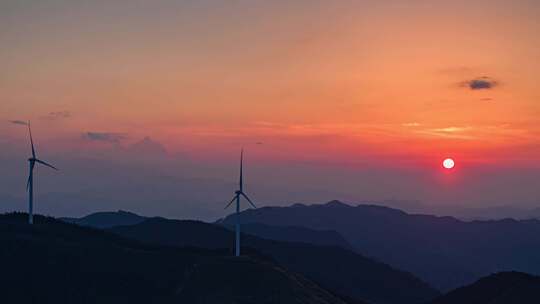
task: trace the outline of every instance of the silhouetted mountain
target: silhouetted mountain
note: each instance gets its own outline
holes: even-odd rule
[[[335,231],[329,230],[316,230],[302,227],[294,226],[281,227],[255,223],[251,223],[242,226],[241,228],[242,232],[248,234],[271,240],[291,242],[305,243],[324,246],[334,246],[341,247],[346,249],[353,250],[353,248],[340,234]],[[226,227],[231,230],[234,229],[234,225],[227,225]]]
[[[244,252],[251,252],[248,247],[274,259],[279,264],[290,270],[301,274],[337,294],[346,296],[350,298],[364,300],[371,303],[392,304],[421,303],[432,299],[437,296],[438,292],[409,273],[396,270],[386,265],[367,258],[351,251],[337,246],[320,246],[309,244],[278,241],[263,239],[250,235],[243,235],[242,243]],[[122,236],[150,243],[171,246],[207,248],[212,249],[221,249],[226,248],[232,255],[232,247],[234,243],[234,233],[219,225],[193,221],[170,220],[159,218],[153,218],[136,225],[114,227],[109,230]]]
[[[140,223],[147,219],[146,217],[140,216],[134,213],[133,213],[120,210],[116,212],[99,212],[88,215],[81,218],[60,218],[60,220],[67,222],[76,224],[86,226],[97,228],[108,228],[116,226],[131,225]]]
[[[536,219],[540,219],[540,208],[532,208],[528,206],[512,205],[498,205],[500,206],[477,207],[453,206],[452,207],[448,206],[445,208],[432,208],[440,214],[444,211],[444,214],[454,216],[454,217],[468,221],[473,220],[496,220],[507,219],[509,218],[519,220]]]
[[[481,304],[485,303],[494,304],[535,304],[540,303],[540,277],[517,272],[502,272],[485,277],[470,285],[459,288],[431,302],[431,304]]]
[[[254,223],[242,227],[242,231],[248,234],[255,235],[264,238],[274,240],[294,242],[301,242],[319,245],[324,245],[337,246],[349,249],[353,248],[339,233],[329,230],[317,230],[300,227],[296,227],[292,226],[288,227],[272,226]],[[65,217],[59,219],[67,222],[85,226],[103,229],[118,226],[134,225],[142,222],[148,218],[129,212],[120,210],[116,212],[98,212],[79,218],[71,218]]]
[[[223,252],[202,249],[178,248],[143,244],[136,241],[128,240],[107,232],[75,225],[36,215],[34,226],[27,225],[27,214],[0,215],[0,268],[2,272],[0,279],[0,302],[5,303],[115,303],[254,303],[295,303],[345,304],[345,302],[306,279],[277,266],[271,262],[251,257],[231,258]]]
[[[451,217],[439,217],[427,215],[412,215],[395,209],[369,205],[350,206],[337,201],[326,204],[305,206],[299,204],[288,207],[269,207],[247,210],[241,213],[241,223],[258,223],[275,226],[301,226],[312,229],[335,230],[360,252],[396,267],[411,272],[442,290],[448,290],[471,283],[480,278],[495,272],[512,270],[540,274],[540,222],[535,220],[522,221],[510,220],[464,222]],[[233,224],[236,216],[232,215],[222,220],[223,224]]]

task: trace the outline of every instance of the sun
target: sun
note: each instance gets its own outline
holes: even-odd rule
[[[450,169],[454,168],[455,164],[454,160],[450,158],[448,158],[444,160],[442,164],[445,169]]]

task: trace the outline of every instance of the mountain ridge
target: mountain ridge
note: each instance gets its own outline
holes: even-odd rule
[[[242,234],[242,242],[243,252],[248,252],[252,249],[275,260],[278,264],[290,270],[303,275],[337,294],[347,297],[380,304],[415,303],[424,302],[438,296],[439,292],[409,273],[395,269],[385,264],[370,259],[352,251],[336,246],[320,246],[311,244],[279,241],[262,239],[248,234]],[[114,227],[109,230],[122,236],[140,241],[170,246],[208,248],[213,249],[224,248],[232,254],[234,239],[234,233],[222,226],[197,221],[183,220],[169,220],[161,218],[153,218],[136,225]],[[394,290],[390,294],[387,290]]]
[[[413,273],[444,292],[472,282],[479,278],[498,271],[511,270],[540,273],[540,221],[534,220],[519,221],[510,219],[502,220],[465,222],[449,216],[437,216],[421,214],[409,214],[400,210],[381,206],[365,205],[350,206],[335,200],[325,204],[297,205],[293,207],[265,207],[242,211],[240,221],[245,224],[256,223],[277,226],[295,225],[317,230],[335,230],[341,235],[359,252],[393,266]],[[223,218],[223,224],[231,224],[235,222],[235,214]]]
[[[162,304],[183,303],[289,303],[348,304],[343,300],[302,276],[284,269],[270,261],[251,256],[234,259],[225,251],[194,248],[182,248],[149,244],[125,238],[106,231],[63,222],[53,218],[36,215],[34,225],[27,225],[27,214],[21,213],[0,215],[0,257],[2,301],[8,303],[66,303],[101,303],[105,304],[128,303],[158,303]]]
[[[507,304],[511,303],[528,304],[533,304],[540,303],[540,277],[520,272],[500,272],[482,278],[472,284],[458,288],[430,302],[430,304],[456,304],[454,303],[467,304],[485,303],[496,304]]]
[[[128,211],[120,210],[117,211],[105,211],[92,213],[88,215],[84,216],[80,218],[68,217],[59,218],[60,220],[71,223],[77,224],[83,226],[87,226],[97,228],[109,228],[114,226],[136,224],[142,222],[148,218]]]

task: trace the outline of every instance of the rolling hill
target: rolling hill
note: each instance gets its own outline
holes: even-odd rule
[[[147,219],[148,218],[129,212],[120,210],[115,212],[98,212],[85,216],[81,218],[60,218],[60,220],[71,223],[77,224],[83,226],[87,226],[97,228],[108,228],[116,226],[125,225],[130,225],[137,224]]]
[[[353,299],[358,299],[372,303],[389,304],[422,303],[437,297],[440,293],[409,273],[400,271],[351,251],[337,246],[322,246],[310,244],[278,241],[264,239],[249,235],[243,235],[243,252],[258,252],[272,259],[287,269],[300,274],[337,294]],[[234,233],[225,228],[218,225],[194,221],[169,220],[161,218],[153,218],[136,225],[114,227],[108,230],[124,237],[150,243],[168,246],[191,247],[228,250],[232,256],[232,246],[234,242]]]
[[[26,223],[27,214],[0,215],[0,268],[2,272],[0,279],[0,298],[2,303],[158,303],[254,303],[291,303],[345,304],[346,302],[301,276],[283,269],[271,261],[253,256],[236,259],[229,257],[226,252],[203,249],[170,247],[144,244],[137,241],[129,240],[108,232],[79,226],[40,216],[35,216],[35,224],[31,226]]]
[[[470,285],[459,288],[444,295],[431,302],[431,304],[453,304],[457,303],[464,304],[481,304],[485,303],[494,304],[533,304],[540,303],[540,277],[517,272],[501,272],[485,277]]]

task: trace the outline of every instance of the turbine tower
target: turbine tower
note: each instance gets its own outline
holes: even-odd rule
[[[243,149],[241,151],[240,166],[239,190],[235,191],[235,195],[231,201],[226,205],[225,209],[229,207],[232,203],[236,201],[236,214],[235,219],[236,223],[235,224],[236,238],[235,254],[237,257],[240,256],[240,222],[239,218],[240,210],[240,197],[242,196],[255,208],[256,208],[255,204],[251,200],[243,191]]]
[[[28,159],[29,163],[29,175],[27,185],[27,190],[29,194],[29,224],[33,224],[33,171],[36,163],[42,164],[55,170],[59,170],[57,168],[39,159],[37,159],[35,150],[30,126],[30,122],[28,122],[28,128],[30,137],[32,156]]]

